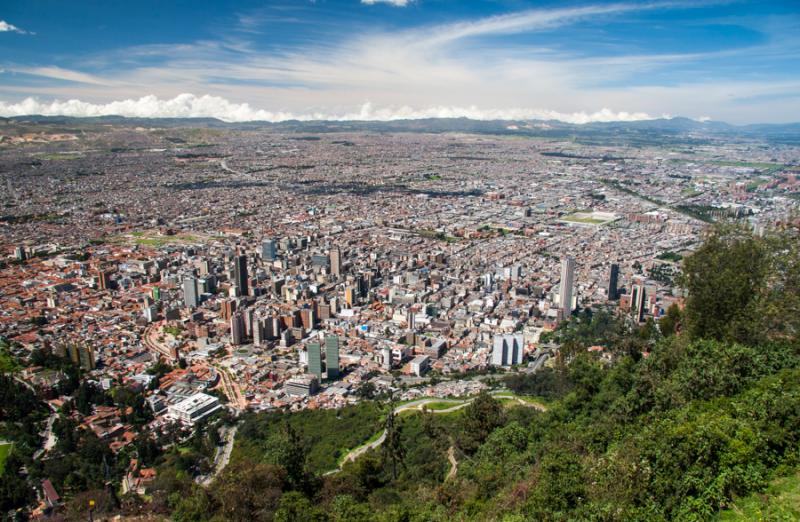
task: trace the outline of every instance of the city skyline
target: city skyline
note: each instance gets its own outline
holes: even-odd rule
[[[215,117],[227,121],[307,119],[383,120],[430,117],[467,117],[477,119],[554,119],[575,123],[636,120],[676,116],[727,121],[734,124],[800,121],[799,14],[793,2],[658,2],[636,3],[581,2],[435,2],[430,0],[352,1],[235,3],[222,6],[203,2],[191,10],[179,4],[120,6],[87,3],[78,8],[53,2],[7,6],[0,13],[0,116],[43,114],[78,116]]]

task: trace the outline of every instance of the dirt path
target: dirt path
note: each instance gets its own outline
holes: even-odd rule
[[[455,448],[451,445],[448,450],[448,460],[451,464],[451,468],[444,480],[449,480],[455,477],[458,467],[458,462],[455,457]]]

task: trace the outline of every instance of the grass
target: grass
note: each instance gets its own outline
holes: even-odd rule
[[[0,345],[0,373],[16,373],[19,369],[19,365],[11,354],[7,352],[7,347]]]
[[[757,493],[738,499],[731,508],[720,512],[716,521],[723,522],[756,521],[783,521],[800,520],[800,471],[792,475],[774,480],[763,493]]]
[[[54,161],[65,160],[74,160],[83,157],[83,154],[71,153],[48,153],[37,156],[41,159]]]
[[[178,234],[170,236],[161,236],[154,232],[150,231],[135,231],[125,235],[106,238],[106,243],[134,243],[141,246],[147,246],[156,248],[173,244],[189,244],[198,242],[199,238],[197,236],[189,234]]]
[[[565,216],[561,219],[564,221],[588,224],[602,224],[606,222],[606,220],[589,217],[576,214]]]
[[[445,410],[464,403],[466,401],[455,402],[441,401],[438,401],[425,404],[424,407],[430,410]]]
[[[13,443],[0,443],[0,476],[4,473],[6,461],[13,447]]]
[[[266,457],[265,450],[270,438],[281,433],[286,422],[301,436],[306,450],[310,470],[314,472],[324,472],[336,468],[340,459],[349,452],[351,448],[356,448],[371,440],[380,436],[384,413],[374,402],[365,402],[335,410],[331,409],[307,410],[292,413],[282,412],[275,412],[252,414],[247,416],[237,435],[232,457],[232,461],[243,460],[260,461]]]

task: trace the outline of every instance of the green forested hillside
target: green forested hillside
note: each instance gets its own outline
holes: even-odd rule
[[[524,520],[669,521],[731,520],[732,514],[759,521],[761,493],[784,476],[795,477],[800,461],[800,354],[797,334],[800,317],[800,261],[796,237],[787,232],[761,240],[736,227],[715,228],[702,247],[684,261],[684,284],[689,293],[684,311],[674,309],[660,331],[653,324],[640,328],[588,313],[567,324],[555,334],[563,347],[554,367],[533,375],[509,378],[508,387],[548,397],[548,411],[505,406],[486,393],[458,412],[445,414],[417,413],[386,421],[386,410],[379,416],[393,435],[379,448],[344,466],[342,472],[321,476],[316,447],[335,447],[337,434],[327,424],[255,417],[247,420],[237,447],[240,456],[208,490],[182,479],[165,481],[161,491],[176,520],[306,520],[333,521]],[[365,406],[347,411],[358,433],[375,427],[375,411]],[[795,513],[796,488],[788,487],[770,495],[785,504],[776,513]],[[602,334],[613,356],[610,360],[585,351]],[[352,447],[352,441],[342,438],[339,448]]]

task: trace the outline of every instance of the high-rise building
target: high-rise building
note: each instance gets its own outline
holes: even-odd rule
[[[222,302],[220,308],[220,315],[223,320],[230,320],[236,310],[237,306],[236,300],[230,299]]]
[[[607,293],[608,297],[608,300],[616,300],[618,297],[618,288],[619,268],[618,264],[612,264],[610,267],[608,285]]]
[[[93,349],[88,346],[80,346],[73,344],[68,347],[68,354],[70,359],[73,363],[79,365],[84,370],[89,371],[95,369],[95,362]]]
[[[319,379],[321,379],[322,372],[321,355],[321,348],[319,342],[314,341],[307,344],[308,356],[308,373],[315,375]]]
[[[211,262],[207,259],[201,259],[197,264],[199,272],[199,275],[204,276],[210,274],[211,270]]]
[[[524,355],[524,337],[520,334],[510,334],[506,335],[495,335],[493,339],[493,347],[491,359],[491,364],[495,366],[510,366],[522,363]]]
[[[325,336],[326,361],[327,375],[328,379],[337,379],[340,373],[339,360],[339,340],[338,336],[332,335]]]
[[[231,345],[239,345],[243,343],[244,337],[244,321],[241,313],[237,312],[238,313],[234,313],[230,320],[230,329]]]
[[[507,358],[508,347],[503,336],[496,335],[493,339],[493,347],[491,359],[491,364],[495,366],[501,366],[505,365]]]
[[[266,261],[274,261],[277,257],[277,251],[276,244],[274,240],[265,240],[262,244],[262,259]]]
[[[575,262],[575,258],[571,256],[566,256],[562,259],[561,270],[561,274],[560,291],[559,295],[560,299],[560,305],[563,311],[565,317],[571,315],[572,309]]]
[[[381,350],[382,362],[382,368],[388,371],[392,369],[392,351],[390,348],[386,347]]]
[[[333,248],[330,252],[330,263],[331,275],[337,278],[341,276],[342,263],[341,256],[341,252],[339,248]]]
[[[646,301],[646,293],[644,285],[638,284],[633,286],[631,297],[631,309],[635,319],[637,322],[641,322],[644,318],[644,314]]]
[[[253,308],[248,308],[243,311],[243,315],[245,330],[246,335],[252,337],[253,333],[253,326],[255,318],[255,312]]]
[[[313,309],[309,308],[304,308],[300,310],[300,318],[303,329],[309,330],[313,329],[317,321],[316,316]]]
[[[247,257],[244,255],[237,255],[234,259],[234,274],[235,284],[239,289],[241,295],[249,295],[249,288],[247,262]]]
[[[347,286],[345,289],[345,302],[348,307],[353,307],[356,303],[356,288],[352,286]]]
[[[184,303],[186,308],[196,308],[199,304],[199,298],[197,280],[196,278],[190,276],[185,278],[183,282]]]
[[[111,276],[112,272],[104,270],[98,270],[98,289],[102,290],[106,290],[111,288],[112,281]]]
[[[263,345],[266,340],[267,336],[266,324],[265,320],[261,317],[256,316],[253,321],[252,327],[253,331],[252,335],[253,337],[253,344],[257,346]]]

